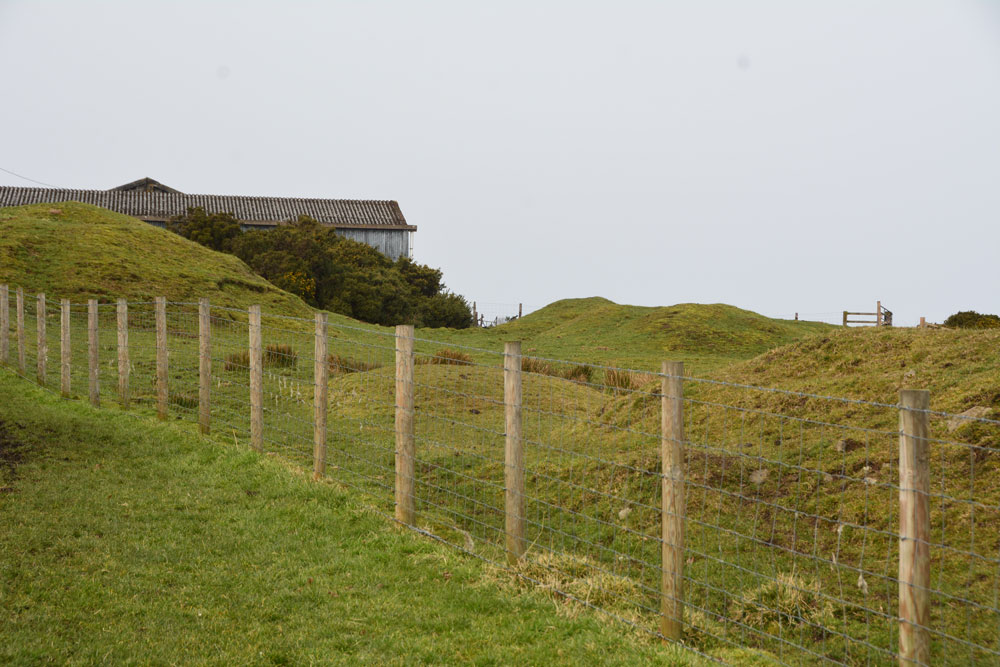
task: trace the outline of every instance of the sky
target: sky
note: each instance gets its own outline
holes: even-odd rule
[[[414,259],[443,270],[445,283],[486,311],[524,304],[526,312],[562,298],[600,296],[628,304],[727,303],[775,317],[839,321],[843,310],[870,311],[880,299],[902,324],[941,320],[958,310],[1000,311],[1000,0],[755,2],[500,1],[75,2],[0,0],[0,168],[56,187],[106,189],[147,175],[187,193],[397,200],[415,232]],[[0,171],[0,185],[33,185],[22,178]]]

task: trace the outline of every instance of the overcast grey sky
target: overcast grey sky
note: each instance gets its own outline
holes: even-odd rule
[[[58,187],[105,189],[147,175],[188,193],[397,199],[410,224],[416,224],[415,259],[442,269],[449,287],[472,300],[540,306],[560,298],[593,296],[642,305],[725,302],[773,316],[815,313],[814,319],[838,320],[841,310],[870,310],[880,298],[904,325],[925,316],[937,322],[958,309],[1000,310],[1000,0],[820,2],[207,2],[62,2],[0,0],[0,61],[2,68],[0,167]],[[1,185],[31,185],[1,171]]]

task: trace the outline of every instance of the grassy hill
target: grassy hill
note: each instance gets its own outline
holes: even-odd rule
[[[454,332],[439,330],[427,331],[428,336],[461,344],[501,349],[504,340],[521,340],[523,352],[529,355],[658,371],[660,362],[667,358],[688,362],[694,371],[703,373],[802,338],[831,331],[836,327],[822,323],[773,319],[729,305],[680,304],[666,307],[648,307],[617,304],[601,297],[557,301],[520,319],[496,328]]]
[[[0,209],[0,282],[23,286],[28,292],[43,291],[53,299],[68,298],[77,303],[90,298],[148,301],[159,295],[174,301],[191,302],[205,296],[215,305],[241,309],[259,303],[265,313],[311,318],[313,311],[299,298],[273,286],[232,255],[219,253],[130,217],[85,204],[67,202]],[[504,340],[522,340],[524,354],[656,371],[665,357],[688,361],[693,371],[706,372],[793,341],[834,329],[828,324],[773,319],[728,305],[681,304],[668,307],[646,307],[615,304],[605,298],[561,300],[512,323],[488,329],[422,329],[420,336],[455,345],[502,350]],[[390,330],[332,313],[331,323],[386,332]]]
[[[255,303],[272,312],[311,318],[311,309],[297,297],[280,290],[252,272],[246,265],[235,257],[214,252],[197,244],[133,218],[90,205],[73,202],[0,208],[0,283],[23,286],[27,292],[44,292],[54,298],[68,298],[77,303],[93,297],[104,300],[122,297],[137,301],[148,301],[157,296],[166,296],[168,300],[190,302],[206,296],[215,305],[239,308]]]
[[[486,551],[498,532],[502,503],[504,411],[499,353],[505,340],[522,340],[525,354],[656,370],[664,357],[687,361],[687,373],[706,379],[685,382],[688,439],[690,595],[694,608],[689,638],[700,650],[724,650],[732,640],[782,654],[784,637],[847,664],[882,663],[895,641],[893,623],[880,613],[894,606],[898,515],[898,411],[893,407],[901,387],[930,389],[932,409],[958,412],[977,406],[986,417],[1000,418],[1000,330],[843,329],[823,324],[770,319],[731,306],[686,304],[660,308],[625,306],[594,298],[559,301],[516,322],[492,329],[418,331],[418,351],[426,355],[446,346],[468,346],[476,365],[418,364],[415,372],[422,527],[461,542],[467,538]],[[640,506],[622,515],[623,502],[649,502],[659,496],[660,404],[656,379],[638,373],[625,388],[601,388],[606,376],[597,369],[590,382],[569,382],[546,371],[573,369],[554,364],[524,377],[529,495],[540,500],[529,577],[569,590],[640,624],[650,624],[657,602],[659,513]],[[1000,497],[1000,429],[986,424],[955,424],[933,418],[932,480],[948,502],[934,501],[934,543],[950,545],[936,557],[934,587],[951,595],[935,602],[933,624],[983,646],[996,646],[1000,638],[995,622],[965,627],[969,607],[953,603],[958,597],[992,610],[993,561],[963,558],[962,553],[997,554],[1000,545]],[[334,322],[366,330],[341,330],[329,349],[361,372],[333,372],[330,389],[331,463],[338,477],[367,489],[377,505],[391,512],[392,494],[385,492],[394,449],[392,338],[366,333],[382,329],[340,318]],[[266,377],[268,449],[308,463],[312,452],[312,362],[269,370]],[[223,369],[212,399],[226,439],[238,442],[247,431],[246,376],[240,368]],[[185,336],[171,343],[172,393],[196,397],[197,340]],[[148,410],[153,398],[151,345],[137,332],[134,381],[137,410]],[[990,661],[972,647],[939,641],[935,654],[954,664]],[[308,328],[273,333],[276,341],[290,344],[304,357],[311,355],[312,337]],[[194,248],[210,276],[217,258],[239,263],[146,226],[151,244],[165,237]],[[222,351],[246,349],[245,331],[213,334]],[[553,562],[542,549],[547,540],[582,558]],[[601,578],[609,570],[643,586],[616,589]],[[789,392],[847,397],[888,404],[881,406],[819,398]],[[777,618],[764,612],[776,605],[796,610],[794,618]],[[262,300],[252,291],[230,303],[239,308]],[[30,262],[21,261],[12,282],[37,270]],[[57,272],[47,268],[52,294],[60,295]],[[113,375],[104,369],[107,399],[113,400]],[[838,640],[844,637],[865,638],[861,646]],[[275,300],[272,313],[295,304]],[[0,209],[0,226],[13,213]]]

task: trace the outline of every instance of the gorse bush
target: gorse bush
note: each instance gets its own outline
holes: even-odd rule
[[[993,314],[981,314],[975,311],[960,311],[950,316],[944,321],[944,325],[949,327],[978,329],[995,328],[1000,327],[1000,316]]]
[[[448,291],[442,281],[441,271],[414,262],[405,256],[393,261],[369,245],[340,236],[334,229],[303,216],[296,223],[271,230],[242,232],[237,219],[227,214],[206,214],[201,208],[193,208],[167,225],[170,230],[213,249],[236,255],[254,271],[278,287],[297,295],[313,307],[329,310],[367,322],[384,325],[411,324],[423,327],[441,327],[464,328],[472,325],[472,311],[464,298]]]

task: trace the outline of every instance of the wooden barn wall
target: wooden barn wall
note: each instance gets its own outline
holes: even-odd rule
[[[348,238],[365,243],[374,247],[393,260],[397,259],[401,256],[410,256],[409,247],[409,232],[405,230],[350,229],[336,229],[337,233]]]

